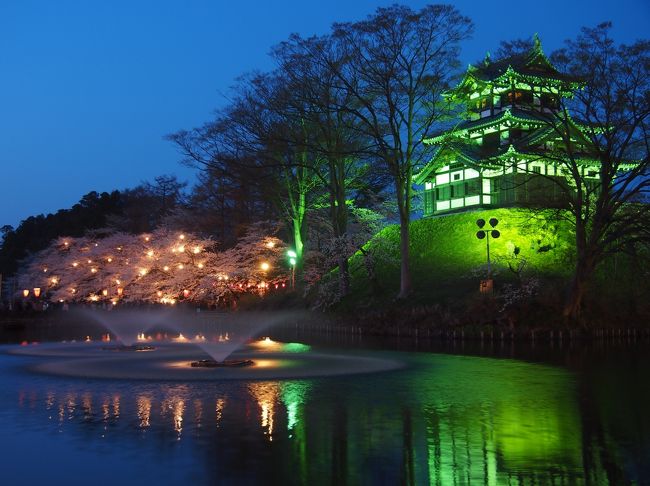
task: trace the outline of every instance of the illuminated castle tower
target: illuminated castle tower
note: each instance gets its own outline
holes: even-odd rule
[[[429,216],[454,211],[462,211],[483,208],[533,205],[550,207],[562,205],[562,189],[558,184],[566,184],[559,158],[566,139],[558,129],[560,118],[571,137],[574,152],[582,156],[583,163],[582,170],[585,181],[598,183],[598,165],[585,154],[589,142],[582,132],[584,127],[570,118],[558,117],[562,99],[570,96],[584,85],[578,79],[558,72],[543,52],[539,39],[535,35],[534,44],[530,51],[491,62],[488,54],[479,66],[470,66],[460,84],[445,95],[449,101],[466,105],[465,117],[455,128],[423,141],[436,147],[433,159],[413,178],[416,184],[424,185],[424,215]]]

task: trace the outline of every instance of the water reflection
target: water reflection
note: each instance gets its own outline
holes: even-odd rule
[[[411,368],[388,374],[326,379],[175,385],[107,383],[16,385],[12,404],[4,404],[7,411],[16,410],[15,424],[27,422],[40,427],[44,418],[58,413],[57,427],[68,440],[60,446],[73,453],[79,443],[92,448],[98,439],[94,431],[124,447],[146,448],[152,457],[185,450],[191,467],[200,469],[205,482],[253,482],[385,484],[620,484],[641,480],[647,471],[648,437],[634,428],[640,417],[625,416],[625,408],[609,398],[611,393],[625,393],[613,377],[607,384],[607,396],[596,387],[577,383],[574,375],[559,368],[505,360],[431,355],[410,355]],[[635,397],[638,406],[648,406],[650,401],[647,393]],[[3,429],[20,431],[20,426],[2,419]],[[585,411],[584,390],[587,386],[592,402]]]

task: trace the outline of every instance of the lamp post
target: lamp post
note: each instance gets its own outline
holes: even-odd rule
[[[480,291],[483,293],[488,293],[492,291],[493,284],[491,267],[490,252],[490,235],[494,239],[500,238],[500,232],[496,229],[495,229],[498,224],[498,219],[494,218],[490,218],[488,222],[491,228],[485,228],[486,224],[485,219],[478,219],[476,223],[480,230],[476,234],[477,239],[486,239],[487,263],[487,279],[482,281],[481,280]]]
[[[290,250],[286,252],[289,258],[289,262],[291,266],[292,271],[291,274],[291,288],[294,289],[295,287],[295,269],[297,262],[297,254],[294,250]]]

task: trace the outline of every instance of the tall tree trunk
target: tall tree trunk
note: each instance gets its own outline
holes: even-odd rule
[[[579,322],[582,316],[582,312],[583,300],[592,271],[583,265],[578,265],[571,282],[566,302],[563,311],[563,316],[568,320],[574,323]]]
[[[400,277],[400,290],[397,299],[404,299],[408,297],[412,291],[412,284],[410,268],[410,214],[411,184],[411,171],[407,169],[405,178],[396,177],[397,202],[400,220],[400,254],[401,258]]]
[[[400,250],[401,256],[400,279],[400,291],[398,295],[398,299],[404,299],[408,297],[412,290],[412,286],[410,268],[409,247],[410,245],[409,218],[400,214]]]
[[[571,282],[563,311],[563,315],[566,320],[576,323],[580,321],[582,314],[583,301],[587,286],[595,268],[595,260],[592,254],[588,249],[586,235],[586,228],[584,222],[578,222],[576,229],[576,236],[577,258],[575,271]]]

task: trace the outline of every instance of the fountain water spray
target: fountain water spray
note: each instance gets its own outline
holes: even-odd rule
[[[276,325],[299,317],[298,312],[248,312],[226,313],[219,312],[194,314],[180,311],[175,313],[171,316],[172,326],[183,338],[179,342],[192,343],[199,347],[210,356],[213,360],[203,360],[191,363],[195,367],[214,367],[226,365],[233,366],[244,366],[254,364],[249,360],[227,360],[230,356],[252,339],[257,337],[263,332]]]
[[[136,344],[139,336],[152,327],[159,326],[167,321],[168,311],[163,309],[153,310],[113,309],[109,311],[101,310],[88,310],[85,309],[76,311],[83,317],[101,325],[112,333],[121,346],[107,346],[106,349],[115,350],[134,350],[138,351],[155,349],[151,346]]]

